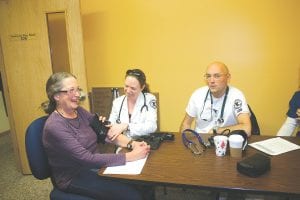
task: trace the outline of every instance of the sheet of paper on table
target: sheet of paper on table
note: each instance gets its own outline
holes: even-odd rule
[[[144,159],[136,160],[137,161],[126,162],[126,164],[121,166],[118,166],[108,167],[104,170],[103,174],[121,174],[136,175],[141,173],[144,166],[146,162],[147,158],[146,156]]]
[[[276,138],[267,139],[262,141],[256,142],[250,144],[248,145],[259,150],[267,154],[272,155],[277,155],[291,151],[295,150],[300,149],[300,146],[286,140],[280,137],[274,137]]]

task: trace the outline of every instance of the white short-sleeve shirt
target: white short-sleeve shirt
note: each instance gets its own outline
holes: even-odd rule
[[[211,97],[208,86],[204,86],[194,91],[194,92],[190,98],[187,106],[186,111],[189,116],[194,117],[196,121],[195,126],[195,131],[201,133],[208,133],[214,126],[224,127],[238,124],[237,123],[237,116],[242,113],[250,113],[249,110],[248,105],[244,96],[242,92],[236,88],[229,86],[228,94],[225,102],[224,100],[225,94],[221,98],[216,98],[212,96],[212,102]],[[221,118],[221,114],[223,103],[224,107],[223,115]],[[217,120],[222,118],[224,120]]]

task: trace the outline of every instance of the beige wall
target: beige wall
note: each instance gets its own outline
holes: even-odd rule
[[[51,12],[65,12],[66,25],[67,31],[70,71],[76,75],[81,86],[85,90],[87,87],[86,75],[85,71],[81,23],[80,7],[79,0],[51,0],[46,1],[34,0],[27,1],[21,0],[10,0],[8,1],[0,1],[0,33],[1,45],[3,53],[3,64],[0,65],[0,69],[4,84],[4,91],[7,103],[11,137],[12,137],[15,155],[23,173],[26,174],[30,173],[25,147],[25,133],[29,123],[38,117],[46,114],[40,108],[40,104],[47,99],[45,91],[45,84],[52,71],[46,19],[46,13]],[[88,103],[84,102],[83,106],[88,108]]]
[[[161,109],[161,130],[177,131],[184,114],[186,105],[191,94],[196,88],[204,85],[203,76],[206,65],[215,60],[223,61],[229,66],[232,76],[231,84],[241,89],[244,93],[249,103],[257,115],[263,134],[268,135],[274,135],[283,122],[290,98],[294,91],[298,89],[300,62],[300,11],[300,0],[266,0],[262,1],[254,0],[218,0],[214,1],[208,0],[153,0],[149,1],[131,0],[115,0],[111,1],[99,0],[81,1],[88,85],[89,89],[94,86],[122,86],[124,73],[127,68],[138,67],[145,71],[152,90],[159,92]]]

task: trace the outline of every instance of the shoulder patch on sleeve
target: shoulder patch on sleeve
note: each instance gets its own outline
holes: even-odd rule
[[[234,102],[234,108],[236,111],[238,113],[242,111],[242,101],[240,99],[236,99]]]
[[[155,109],[157,108],[157,104],[155,99],[154,99],[149,102],[149,103],[152,108]]]

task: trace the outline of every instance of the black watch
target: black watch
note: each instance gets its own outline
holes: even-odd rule
[[[132,149],[132,145],[133,141],[132,138],[127,144],[127,149],[131,149],[130,150]]]

